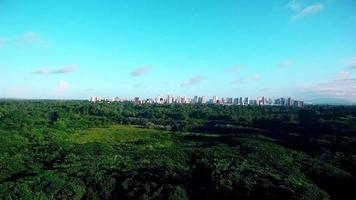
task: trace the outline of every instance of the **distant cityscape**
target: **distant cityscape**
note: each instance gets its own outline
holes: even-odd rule
[[[299,107],[304,107],[304,101],[298,100],[293,99],[289,97],[287,98],[283,97],[275,99],[274,100],[270,98],[265,97],[261,97],[256,99],[251,99],[248,97],[238,97],[234,98],[230,97],[224,98],[220,98],[217,96],[213,96],[211,99],[206,96],[195,96],[192,98],[185,96],[182,97],[178,96],[177,97],[170,95],[164,96],[158,96],[154,98],[140,99],[140,97],[136,97],[132,99],[124,99],[117,97],[109,99],[105,98],[102,98],[98,96],[94,96],[90,97],[89,101],[95,103],[104,103],[123,102],[139,104],[208,104],[229,105],[252,106],[276,106]]]

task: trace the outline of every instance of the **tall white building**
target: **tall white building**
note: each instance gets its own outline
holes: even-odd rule
[[[162,97],[158,96],[155,98],[155,103],[160,103],[160,98]]]
[[[172,104],[173,102],[173,97],[169,95],[168,94],[166,102],[169,104]]]
[[[90,101],[93,102],[100,102],[101,101],[101,97],[96,96],[92,96],[91,98],[90,96]]]
[[[217,96],[213,96],[213,102],[215,105],[218,101],[218,97]]]
[[[202,98],[202,104],[206,104],[208,101],[208,97],[204,96]]]

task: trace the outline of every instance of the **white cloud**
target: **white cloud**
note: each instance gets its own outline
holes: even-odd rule
[[[250,77],[250,80],[257,81],[261,79],[261,76],[258,74],[253,75],[255,76]]]
[[[145,75],[149,73],[149,71],[150,73],[152,69],[149,67],[143,67],[136,69],[131,72],[131,76],[134,77],[144,76]]]
[[[24,47],[33,46],[37,46],[46,49],[50,47],[50,43],[46,40],[43,39],[40,35],[41,34],[34,32],[30,31],[22,34],[21,36],[12,38],[12,43],[18,46]]]
[[[204,78],[201,76],[197,76],[190,79],[190,80],[181,84],[181,87],[190,87],[199,83],[202,81],[203,81]]]
[[[305,8],[299,12],[295,15],[294,15],[292,19],[295,20],[299,19],[303,17],[313,15],[324,10],[324,6],[321,2],[320,4],[317,4],[309,6]]]
[[[232,84],[237,84],[247,81],[259,81],[261,78],[262,77],[258,74],[256,74],[250,77],[245,77],[247,78],[243,77],[239,78],[230,82]]]
[[[58,74],[68,73],[72,73],[76,71],[78,67],[79,66],[75,64],[71,64],[65,67],[54,70],[53,73]]]
[[[348,65],[350,69],[356,69],[356,57],[354,57],[350,58],[347,62],[347,66]]]
[[[356,101],[356,86],[355,88],[356,83],[356,79],[354,78],[349,78],[347,79],[341,79],[335,80],[331,82],[320,83],[314,86],[309,87],[305,88],[304,92],[312,96],[320,96],[344,98],[349,100]]]
[[[43,68],[35,70],[34,73],[42,75],[57,74],[64,74],[73,73],[78,69],[78,65],[74,64],[72,64],[56,69]]]
[[[345,70],[343,70],[339,72],[336,76],[336,80],[343,79],[348,79],[352,77],[351,73]]]
[[[41,38],[37,33],[33,32],[27,32],[23,34],[18,40],[19,43],[25,45],[30,45],[41,42],[42,39]]]
[[[239,79],[234,80],[229,83],[233,84],[238,84],[243,82],[247,79],[243,78],[239,78]]]
[[[301,8],[301,4],[300,1],[296,0],[294,0],[290,1],[286,6],[288,6],[286,7],[294,11],[296,11],[300,9]]]
[[[42,38],[39,34],[35,32],[29,31],[30,32],[26,32],[19,36],[7,37],[0,37],[0,48],[6,45],[7,43],[10,47],[12,45],[20,47],[37,46],[43,48],[48,48],[50,47],[50,43]]]
[[[289,60],[286,60],[278,64],[278,67],[281,68],[288,68],[293,66],[293,61]]]
[[[51,70],[47,68],[40,68],[42,69],[35,70],[34,73],[44,75],[50,74]]]
[[[236,65],[232,66],[228,68],[225,69],[225,72],[228,73],[235,73],[239,71],[243,68],[241,65]]]
[[[66,92],[71,88],[71,85],[67,82],[62,80],[62,82],[61,80],[55,89],[55,94],[58,95],[62,95]]]

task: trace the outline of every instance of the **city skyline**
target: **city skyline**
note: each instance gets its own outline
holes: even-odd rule
[[[98,96],[92,96],[88,99],[90,102],[97,103],[105,102],[107,103],[122,102],[140,104],[210,104],[229,105],[233,105],[250,106],[248,105],[257,106],[262,106],[266,105],[277,106],[302,107],[304,107],[304,101],[299,99],[293,99],[289,97],[282,97],[274,99],[265,96],[259,97],[255,99],[248,97],[222,97],[214,96],[210,97],[206,96],[197,96],[191,97],[185,96],[163,95],[159,95],[155,97],[146,98],[136,97],[131,99],[129,98],[111,97],[113,98],[105,98]],[[307,102],[307,104],[313,104],[313,102]]]
[[[285,96],[306,101],[320,101],[327,98],[331,102],[356,103],[356,30],[356,2],[351,0],[279,0],[271,2],[223,0],[199,1],[135,1],[62,1],[58,3],[40,0],[35,4],[28,1],[2,0],[0,4],[0,27],[5,27],[0,30],[0,98],[41,99],[86,99],[94,94],[98,96],[132,98],[137,96],[150,97],[160,94],[175,94],[175,96],[248,96],[252,98],[267,96],[274,99]]]

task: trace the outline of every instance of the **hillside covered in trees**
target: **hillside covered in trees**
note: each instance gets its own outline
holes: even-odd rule
[[[0,106],[0,199],[169,199],[173,200],[194,199],[292,199],[300,200],[339,199],[354,199],[356,186],[356,107],[346,106],[307,106],[303,108],[202,105],[140,105],[121,103],[91,103],[84,101],[18,101],[2,100]]]

